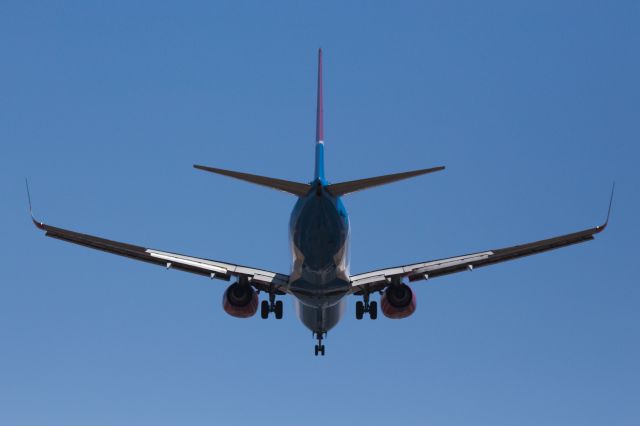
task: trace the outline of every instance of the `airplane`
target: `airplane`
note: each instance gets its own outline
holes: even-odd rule
[[[380,294],[380,308],[385,317],[402,320],[416,311],[416,295],[408,284],[490,265],[588,241],[607,227],[613,199],[613,187],[606,219],[602,225],[572,233],[519,245],[387,268],[351,275],[349,267],[349,250],[350,230],[349,217],[342,201],[343,196],[373,187],[444,170],[444,166],[435,167],[331,184],[325,177],[324,150],[322,52],[319,48],[318,57],[315,168],[313,180],[307,184],[194,164],[196,169],[230,177],[285,192],[298,197],[288,222],[292,264],[289,275],[243,265],[174,253],[110,240],[49,225],[35,219],[32,210],[28,182],[27,191],[31,218],[36,227],[44,231],[46,236],[95,249],[166,267],[226,281],[234,280],[223,293],[222,306],[225,312],[233,317],[246,318],[254,316],[260,306],[261,317],[266,320],[272,313],[277,320],[283,318],[283,303],[277,297],[287,295],[293,296],[297,315],[317,342],[314,348],[315,355],[325,356],[324,338],[343,316],[347,297],[352,295],[359,298],[355,305],[355,318],[360,321],[366,315],[374,321],[378,315],[378,303],[370,298],[376,293]],[[265,293],[268,297],[259,304],[259,292]]]

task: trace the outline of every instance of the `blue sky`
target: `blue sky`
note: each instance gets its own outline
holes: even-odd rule
[[[640,417],[640,292],[636,272],[639,233],[640,4],[634,1],[372,2],[41,2],[7,1],[0,3],[0,179],[3,266],[0,301],[0,425],[254,424],[563,425],[637,425]],[[352,299],[345,319],[328,335],[326,358],[314,358],[312,336],[295,317],[291,300],[285,300],[285,320],[233,319],[220,309],[225,284],[46,239],[32,227],[27,215],[24,176],[30,177],[37,216],[53,225],[162,249],[288,272],[287,220],[294,201],[291,196],[193,170],[196,163],[303,181],[313,177],[316,48],[324,48],[326,169],[329,180],[337,181],[446,164],[444,172],[353,195],[344,200],[352,221],[352,273],[510,245],[594,226],[604,219],[612,180],[618,183],[611,227],[594,242],[468,273],[415,284],[419,310],[407,320],[355,321]]]

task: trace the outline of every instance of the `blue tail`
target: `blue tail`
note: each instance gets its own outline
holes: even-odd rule
[[[318,180],[325,184],[326,182],[324,168],[324,140],[323,117],[323,106],[322,73],[322,49],[319,49],[318,54],[318,72],[317,97],[316,135],[315,160],[315,167],[314,180]]]

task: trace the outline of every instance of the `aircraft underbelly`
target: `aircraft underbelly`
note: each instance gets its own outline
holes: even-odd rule
[[[348,267],[349,248],[349,224],[346,210],[339,199],[322,194],[311,193],[306,197],[300,198],[293,210],[290,222],[290,241],[293,260],[288,291],[296,297],[296,309],[299,317],[303,324],[315,332],[326,332],[337,324],[344,310],[344,298],[350,287]]]
[[[317,332],[326,332],[333,328],[340,320],[345,310],[346,304],[344,300],[340,300],[337,304],[329,307],[316,307],[307,305],[297,300],[295,302],[296,308],[296,312],[299,318],[304,325],[311,330]]]

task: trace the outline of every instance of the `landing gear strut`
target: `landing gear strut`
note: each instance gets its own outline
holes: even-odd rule
[[[319,355],[324,356],[325,354],[325,347],[322,343],[323,338],[326,337],[326,332],[314,332],[314,336],[315,336],[318,342],[315,346],[315,356]]]
[[[374,320],[377,319],[377,301],[369,301],[369,293],[364,291],[363,296],[363,301],[356,301],[356,319],[361,320],[366,312],[369,314],[370,319]]]
[[[275,294],[272,290],[269,293],[269,301],[263,300],[261,303],[261,317],[266,320],[271,312],[275,313],[276,319],[282,319],[283,315],[283,301],[275,301]]]

